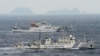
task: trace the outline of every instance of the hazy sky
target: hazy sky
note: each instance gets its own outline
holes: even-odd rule
[[[86,11],[88,13],[100,13],[100,0],[0,0],[0,14],[6,14],[17,8],[21,7],[25,7],[29,8],[34,12],[38,14],[42,14],[48,12],[46,11],[55,10],[62,9],[66,8],[70,10],[74,8],[78,8],[81,12]]]

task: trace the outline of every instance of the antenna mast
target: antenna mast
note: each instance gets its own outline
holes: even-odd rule
[[[41,40],[41,29],[39,33],[38,39]]]
[[[86,35],[84,33],[84,41],[86,41]]]

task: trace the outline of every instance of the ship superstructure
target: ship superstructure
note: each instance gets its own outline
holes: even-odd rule
[[[54,41],[53,42],[52,38],[47,38],[47,37],[44,39],[37,41],[32,42],[34,43],[29,43],[26,45],[21,44],[21,43],[16,46],[16,47],[21,48],[34,48],[32,49],[37,48],[72,48],[75,44],[75,37],[74,37],[71,35],[65,38],[58,38],[58,40]]]

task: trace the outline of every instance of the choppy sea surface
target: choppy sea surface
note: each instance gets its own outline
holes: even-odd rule
[[[100,56],[100,15],[70,15],[72,16],[68,15],[70,16],[0,16],[0,56]],[[76,37],[75,38],[79,40],[83,40],[84,33],[85,35],[86,33],[86,38],[87,40],[91,40],[95,41],[95,45],[96,49],[86,50],[70,49],[40,49],[36,50],[32,49],[17,49],[13,47],[14,45],[20,41],[25,42],[32,42],[34,40],[38,40],[38,33],[12,33],[11,31],[15,24],[17,23],[19,28],[24,28],[22,29],[29,28],[30,28],[30,24],[33,22],[42,22],[45,21],[49,23],[50,24],[57,26],[65,27],[66,26],[70,28],[72,23],[73,27],[74,30],[73,31],[69,31],[65,34],[69,35],[71,34]],[[53,37],[55,39],[63,35],[61,34],[63,33],[58,32],[56,33],[41,33],[41,38],[42,38],[47,35],[50,37]]]

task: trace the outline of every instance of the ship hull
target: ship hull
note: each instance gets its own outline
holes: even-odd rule
[[[12,30],[12,32],[23,32],[21,33],[26,32],[57,32],[57,30]]]

